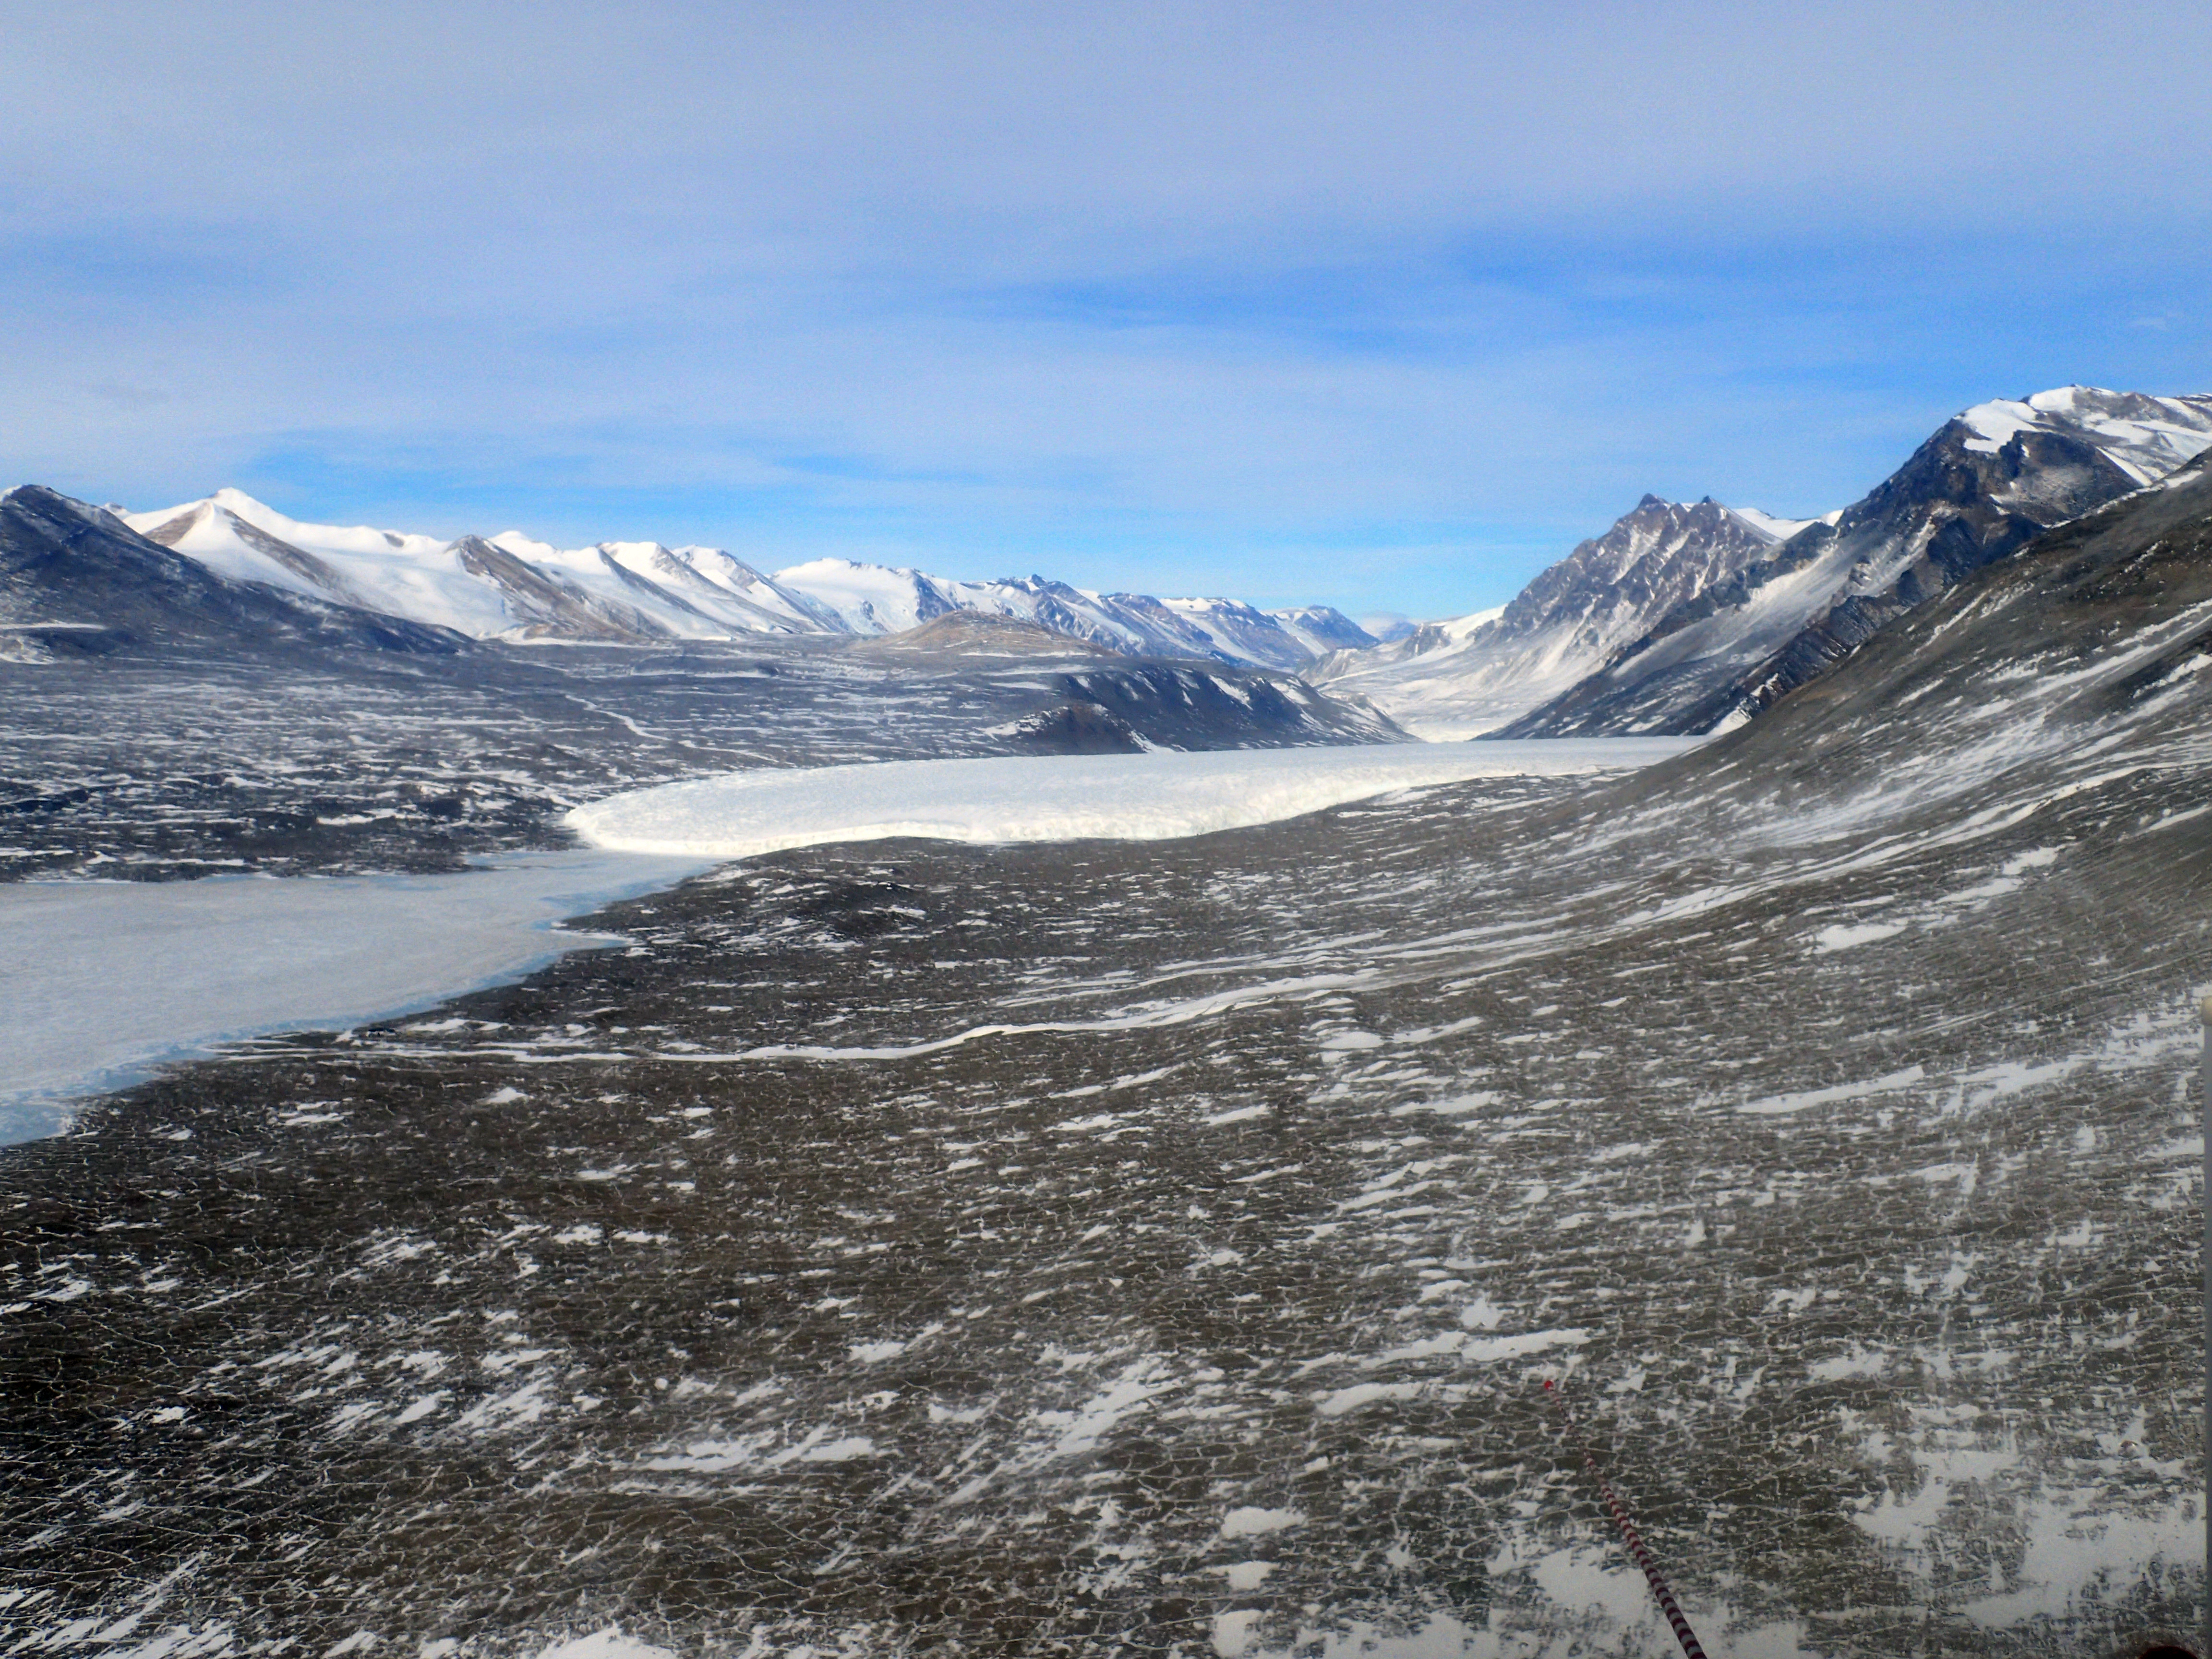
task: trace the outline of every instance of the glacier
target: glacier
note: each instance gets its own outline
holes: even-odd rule
[[[1685,751],[1695,739],[1624,738],[907,761],[816,769],[745,770],[654,787],[571,809],[564,820],[591,846],[663,856],[733,859],[810,846],[905,837],[981,844],[1095,839],[1156,842],[1269,823],[1375,796],[1480,778],[1583,776],[1636,769]]]

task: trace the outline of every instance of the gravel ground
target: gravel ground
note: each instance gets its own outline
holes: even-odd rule
[[[2140,1629],[2192,1626],[2203,1595],[2195,986],[2208,976],[2204,769],[2123,769],[2095,786],[2049,765],[2007,783],[2021,814],[1967,836],[1957,805],[1821,819],[1659,775],[1625,785],[1481,781],[1182,843],[973,849],[910,843],[787,853],[726,869],[601,917],[630,941],[389,1026],[265,1042],[103,1102],[71,1135],[0,1153],[4,1610],[11,1651],[358,1651],[441,1640],[496,1655],[612,1626],[686,1652],[1663,1654],[1671,1645],[1539,1385],[1557,1376],[1713,1654],[2094,1654]]]

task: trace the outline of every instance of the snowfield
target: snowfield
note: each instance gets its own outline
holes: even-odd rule
[[[1164,841],[1282,821],[1358,799],[1483,777],[1565,776],[1633,769],[1682,752],[1698,739],[1620,738],[1069,757],[930,760],[799,769],[750,770],[631,792],[571,811],[565,820],[588,844],[609,850],[708,859],[743,858],[807,846],[903,837],[982,844],[1085,840]]]

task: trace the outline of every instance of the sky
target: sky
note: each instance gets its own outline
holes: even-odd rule
[[[0,3],[0,475],[143,510],[237,486],[296,517],[452,534],[515,528],[571,546],[612,538],[718,544],[767,569],[833,554],[969,577],[1043,573],[1081,586],[1437,617],[1492,606],[1650,491],[1806,517],[1856,499],[1959,408],[2072,381],[2157,392],[2212,392],[2212,8],[2159,4],[1407,4],[634,5]]]

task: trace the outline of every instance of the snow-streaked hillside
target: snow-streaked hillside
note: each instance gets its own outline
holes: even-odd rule
[[[1662,1654],[1669,1637],[1541,1404],[1540,1370],[1600,1442],[1717,1655],[2135,1656],[2203,1619],[2200,993],[2212,955],[2212,458],[2025,544],[1887,627],[1826,678],[1744,728],[1613,784],[1479,776],[1189,840],[1013,842],[1009,830],[1209,829],[1261,805],[1245,781],[1428,769],[1442,750],[1006,763],[985,728],[1061,676],[1268,677],[1209,664],[971,657],[925,684],[915,639],[834,654],[789,641],[735,651],[712,687],[613,651],[479,651],[337,675],[245,673],[190,655],[160,673],[0,665],[0,760],[16,855],[73,844],[92,877],[180,875],[371,848],[463,851],[462,831],[591,799],[582,820],[754,842],[881,823],[986,837],[827,844],[744,860],[583,925],[622,944],[421,1013],[262,1040],[87,1107],[66,1136],[8,1151],[11,1488],[0,1532],[17,1583],[0,1625],[23,1653],[194,1656],[365,1649],[374,1634],[465,1630],[488,1656],[764,1651]],[[27,490],[0,499],[0,549],[129,575],[247,606],[289,606]],[[45,1018],[144,1042],[88,958],[138,952],[86,923],[126,906],[95,878],[0,966],[71,958]],[[293,1005],[332,938],[328,915],[225,954]],[[932,624],[947,650],[1027,625],[961,613]]]
[[[833,612],[721,550],[701,546],[668,547],[654,542],[609,542],[585,550],[560,550],[510,530],[491,539],[493,544],[550,572],[557,571],[612,602],[651,606],[659,599],[664,624],[686,637],[726,637],[730,633],[803,634],[842,631]],[[664,602],[670,598],[686,608],[672,611]]]
[[[455,632],[360,605],[334,584],[310,580],[319,562],[297,554],[298,570],[271,564],[286,580],[281,584],[242,583],[136,532],[109,512],[36,484],[0,491],[0,661],[43,665],[64,658],[134,657],[143,653],[198,654],[241,649],[258,656],[356,649],[447,654],[466,645]]]
[[[2048,529],[2161,478],[2212,445],[2212,396],[2158,397],[2070,386],[1971,407],[1942,428],[1891,477],[1857,503],[1814,520],[1790,520],[1706,501],[1686,507],[1649,496],[1601,537],[1581,544],[1503,609],[1425,625],[1385,646],[1334,653],[1309,672],[1312,679],[1365,696],[1418,735],[1442,740],[1493,732],[1516,738],[1703,732],[1751,716],[1839,660],[1884,624]]]
[[[297,521],[233,489],[167,510],[123,514],[130,526],[233,580],[253,581],[452,629],[474,638],[611,643],[843,631],[832,615],[718,550],[615,542],[585,550],[562,550],[513,532],[489,539],[467,536],[453,541],[366,527],[344,527]]]
[[[1419,628],[1406,638],[1372,648],[1332,654],[1314,673],[1334,690],[1359,691],[1418,734],[1437,741],[1474,736],[1498,728],[1577,684],[1675,606],[1735,574],[1805,525],[1705,500],[1691,506],[1648,495],[1602,536],[1585,542],[1538,577],[1510,605]]]
[[[2156,481],[2212,445],[2212,396],[2165,398],[2071,386],[1969,408],[1939,428],[1893,476],[1838,516],[1808,526],[1726,580],[1684,599],[1586,678],[1506,729],[1514,737],[1704,732],[1753,717],[1793,689],[1822,675],[1884,626],[1983,568],[2005,559],[2040,534]]]
[[[1339,649],[1358,648],[1377,641],[1377,637],[1332,606],[1308,606],[1272,611],[1267,613],[1315,658]]]
[[[264,1041],[90,1107],[67,1137],[9,1152],[11,1490],[0,1534],[24,1595],[0,1616],[23,1652],[84,1653],[130,1620],[143,1656],[365,1647],[356,1633],[468,1630],[485,1654],[640,1659],[616,1616],[670,1652],[756,1650],[886,1652],[1663,1653],[1669,1637],[1540,1402],[1540,1370],[1601,1443],[1716,1654],[2130,1656],[2203,1617],[2200,992],[2212,969],[2212,462],[2090,514],[1965,579],[1749,726],[1612,786],[1481,777],[1189,841],[831,844],[743,862],[586,924],[624,943],[423,1014]],[[126,787],[259,776],[258,820],[355,835],[381,789],[427,782],[466,816],[522,788],[599,799],[702,766],[793,761],[752,741],[877,759],[889,795],[978,718],[966,697],[916,695],[910,670],[784,644],[714,694],[607,651],[478,652],[487,696],[459,704],[440,672],[366,676],[318,702],[317,678],[139,676],[125,688],[85,665],[2,671],[0,774],[33,782],[39,844],[143,826],[143,852],[252,850],[204,798],[155,814]],[[955,811],[1030,810],[1028,792],[959,790]],[[750,775],[762,794],[850,788],[788,769]],[[1426,764],[1419,751],[1346,756],[1346,768]],[[1133,813],[1186,809],[1119,787]]]
[[[1139,594],[1104,594],[1046,579],[960,581],[909,568],[821,558],[767,575],[720,549],[626,540],[566,550],[515,532],[455,539],[296,520],[234,489],[200,501],[121,517],[135,530],[225,577],[454,629],[473,638],[538,642],[641,643],[763,635],[871,635],[901,632],[958,609],[1012,617],[1130,654],[1209,659],[1251,666],[1292,669],[1328,651],[1373,642],[1356,624],[1328,606],[1268,612],[1226,599],[1163,599]]]

